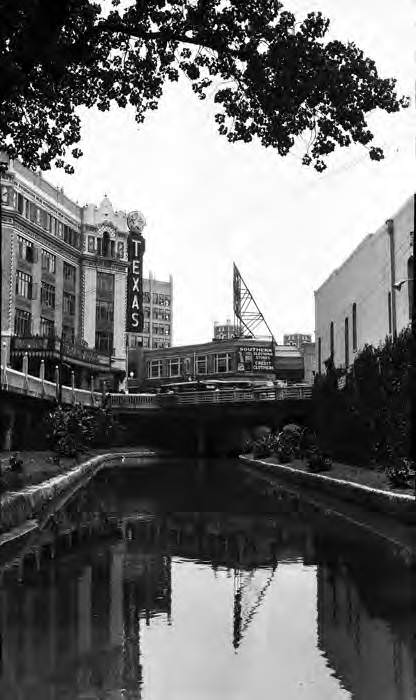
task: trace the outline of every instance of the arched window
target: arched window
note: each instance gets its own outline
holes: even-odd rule
[[[347,316],[345,319],[345,369],[348,369],[349,365],[349,320]]]
[[[408,260],[407,267],[408,289],[408,299],[409,315],[409,319],[412,319],[413,301],[414,279],[414,274],[413,255]]]
[[[108,231],[103,232],[102,245],[102,253],[103,257],[108,257],[109,255],[109,249],[110,239]]]
[[[331,321],[330,326],[330,354],[334,361],[334,325],[333,321]]]
[[[352,343],[353,351],[357,351],[357,314],[356,303],[354,302],[352,306]]]

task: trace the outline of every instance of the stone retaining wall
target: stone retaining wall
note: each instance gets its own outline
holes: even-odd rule
[[[271,463],[245,455],[240,455],[239,460],[263,471],[275,476],[283,481],[301,486],[345,500],[364,507],[368,510],[380,512],[396,518],[407,523],[416,523],[416,501],[414,496],[377,489],[360,484],[331,477],[324,474],[308,472],[287,465]]]
[[[32,519],[41,519],[43,515],[57,507],[61,507],[64,501],[71,497],[76,490],[84,485],[96,474],[104,468],[114,467],[121,463],[125,466],[134,466],[138,460],[143,460],[149,457],[156,457],[157,453],[150,451],[138,451],[126,453],[110,453],[96,456],[64,473],[51,478],[39,484],[27,487],[21,491],[8,493],[0,498],[0,532],[5,533],[19,526],[26,521]],[[4,535],[0,540],[0,547],[4,538]]]

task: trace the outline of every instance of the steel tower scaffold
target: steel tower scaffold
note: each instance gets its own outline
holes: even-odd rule
[[[243,279],[240,272],[235,263],[233,263],[233,300],[234,324],[238,329],[239,335],[242,336],[248,333],[251,337],[255,337],[255,331],[262,325],[266,328],[271,338],[273,346],[277,344],[273,334],[254,298]]]

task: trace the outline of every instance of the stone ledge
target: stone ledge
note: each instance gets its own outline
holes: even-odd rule
[[[351,501],[367,508],[367,509],[383,513],[409,523],[416,523],[416,498],[406,494],[395,493],[332,477],[325,474],[308,472],[283,464],[272,463],[244,455],[240,455],[239,460],[248,464],[260,467],[261,471],[269,473],[293,483],[317,490],[329,494],[334,495],[343,500]]]
[[[123,467],[137,465],[138,460],[144,461],[148,458],[159,457],[158,453],[148,450],[139,450],[135,452],[128,452],[106,453],[94,457],[74,467],[63,474],[55,476],[41,483],[27,487],[17,492],[9,492],[0,498],[0,526],[1,530],[0,547],[7,541],[7,533],[17,528],[27,521],[40,518],[58,505],[57,501],[59,500],[59,507],[79,488],[85,484],[96,474],[104,468],[114,467],[122,463]]]

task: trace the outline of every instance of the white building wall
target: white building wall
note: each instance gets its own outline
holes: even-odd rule
[[[351,365],[357,352],[367,343],[377,346],[384,341],[389,332],[389,291],[392,297],[392,304],[396,303],[397,332],[405,327],[409,321],[409,299],[407,282],[399,293],[392,288],[389,227],[385,224],[374,233],[367,236],[340,268],[336,269],[315,293],[316,362],[318,365],[319,339],[321,337],[321,372],[324,368],[324,362],[330,355],[330,323],[334,322],[334,360],[337,367],[345,367],[345,317],[349,318],[349,364]],[[395,254],[396,282],[407,277],[407,262],[412,252],[410,234],[413,229],[413,216],[414,200],[411,196],[393,219],[395,246]],[[353,352],[353,326],[352,309],[355,302],[357,313],[357,350]]]

